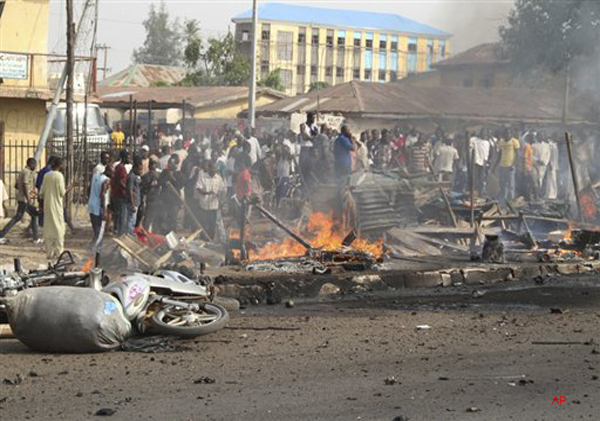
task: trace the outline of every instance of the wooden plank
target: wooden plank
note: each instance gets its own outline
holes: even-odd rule
[[[441,256],[442,254],[441,250],[427,242],[422,240],[414,233],[408,230],[404,230],[397,228],[392,228],[385,233],[402,246],[406,248],[415,250],[424,255],[433,256]]]

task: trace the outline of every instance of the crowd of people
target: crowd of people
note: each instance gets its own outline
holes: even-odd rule
[[[274,208],[293,192],[299,199],[308,198],[315,188],[324,183],[337,183],[341,190],[353,173],[365,171],[385,172],[394,171],[403,174],[429,174],[446,183],[456,192],[467,192],[470,188],[470,166],[476,196],[493,196],[502,204],[522,195],[526,200],[566,198],[573,192],[569,182],[567,154],[560,136],[531,129],[498,128],[494,130],[484,128],[475,133],[449,133],[440,128],[427,135],[411,127],[354,132],[346,125],[338,129],[316,124],[313,116],[309,115],[307,121],[299,127],[299,133],[283,130],[258,136],[254,130],[239,131],[225,127],[185,137],[179,130],[170,135],[157,131],[150,141],[141,133],[137,139],[128,138],[119,130],[113,138],[116,150],[102,152],[90,182],[88,208],[94,233],[91,247],[98,250],[106,231],[112,230],[115,236],[132,233],[139,227],[151,232],[166,234],[181,227],[191,230],[201,227],[211,241],[226,242],[225,220],[238,222],[245,217],[252,194],[261,195]],[[62,251],[65,231],[63,159],[51,156],[45,167],[36,174],[36,161],[31,157],[16,182],[18,208],[15,216],[0,232],[0,242],[5,241],[6,234],[27,212],[31,217],[30,234],[38,242],[38,224],[42,225],[49,259]],[[578,174],[582,187],[596,178],[592,163],[595,158],[594,140],[590,132],[580,132],[579,137],[586,140],[577,148]]]

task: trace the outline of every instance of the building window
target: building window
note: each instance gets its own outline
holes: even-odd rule
[[[297,68],[297,74],[300,75],[304,75],[305,73],[305,69],[307,68],[303,65],[298,65]]]
[[[354,47],[356,48],[360,48],[361,46],[361,40],[360,35],[359,33],[358,37],[355,37],[354,42]]]
[[[329,47],[333,47],[334,41],[333,30],[329,30],[327,31],[326,42],[326,46]]]
[[[358,80],[360,80],[360,69],[354,69],[353,72],[353,79]]]
[[[250,35],[248,30],[244,30],[243,32],[242,30],[242,41],[249,41],[250,39]]]
[[[380,37],[379,48],[382,50],[386,50],[387,48],[387,36],[385,35],[381,35]]]
[[[305,44],[306,42],[306,28],[304,27],[300,27],[299,30],[298,39],[298,43],[301,44]]]
[[[431,70],[431,65],[433,61],[434,51],[434,42],[432,39],[428,39],[430,40],[427,40],[427,56],[426,54],[427,70]]]
[[[372,50],[373,48],[373,33],[367,33],[366,36],[366,49],[368,50]]]
[[[398,78],[397,71],[391,71],[390,74],[390,81],[396,81]]]
[[[390,44],[390,48],[392,52],[397,52],[399,47],[398,46],[398,36],[392,36],[391,42]]]
[[[267,41],[270,40],[270,24],[262,24],[262,33],[261,38],[263,41]]]
[[[0,0],[0,17],[2,16],[5,5],[5,0]]]
[[[379,81],[385,81],[386,79],[386,71],[384,70],[379,70]]]
[[[365,69],[364,74],[364,79],[368,81],[371,80],[372,76],[372,72],[371,69]]]
[[[336,67],[336,77],[341,78],[345,77],[344,76],[344,68],[342,67]]]
[[[327,68],[326,66],[325,72],[325,76],[327,77],[331,77],[332,75],[332,67],[328,66]]]
[[[414,38],[410,38],[408,44],[408,52],[417,52],[417,40]]]
[[[338,30],[337,33],[337,43],[338,47],[343,47],[345,46],[346,36],[346,32],[341,30]]]
[[[280,77],[282,85],[285,89],[290,89],[292,86],[292,71],[283,69],[281,70],[280,71]]]
[[[292,61],[293,49],[293,32],[283,31],[278,31],[277,36],[278,58],[279,60],[288,61]]]
[[[268,61],[264,62],[263,60],[263,62],[261,65],[261,72],[262,78],[266,78],[269,74],[270,72],[269,67],[269,63]]]
[[[439,40],[438,53],[438,60],[442,60],[445,59],[446,53],[446,41],[444,40]]]
[[[312,34],[312,44],[315,45],[319,45],[319,33],[318,29],[313,29]]]
[[[494,76],[492,75],[486,75],[482,82],[483,87],[488,88],[490,88],[494,86]]]
[[[407,66],[407,73],[415,73],[417,70],[417,38],[409,38],[408,43]]]
[[[317,76],[318,70],[316,65],[311,65],[311,76]]]
[[[387,56],[386,52],[380,52],[379,57],[379,69],[382,70],[386,70],[387,68]]]

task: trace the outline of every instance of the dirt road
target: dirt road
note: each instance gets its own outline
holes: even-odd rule
[[[353,420],[542,420],[597,419],[600,385],[599,302],[589,289],[599,286],[595,279],[588,279],[580,297],[590,297],[581,308],[574,307],[573,293],[563,304],[562,314],[550,311],[556,300],[508,306],[506,295],[501,307],[467,301],[457,310],[447,309],[448,298],[438,297],[426,306],[423,301],[405,298],[380,300],[373,298],[337,303],[299,303],[291,309],[280,306],[252,307],[233,317],[228,330],[195,340],[176,342],[186,349],[159,353],[120,352],[92,355],[43,355],[31,353],[15,340],[0,340],[0,420],[77,420],[102,418],[95,415],[100,409],[115,411],[109,419],[122,420]],[[546,288],[539,296],[560,299],[565,290]],[[560,405],[552,403],[555,396],[567,399]],[[417,330],[419,325],[428,325],[430,329]]]

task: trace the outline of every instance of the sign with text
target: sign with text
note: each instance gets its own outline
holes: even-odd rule
[[[28,79],[29,57],[25,54],[20,54],[0,52],[0,78],[13,79]]]

